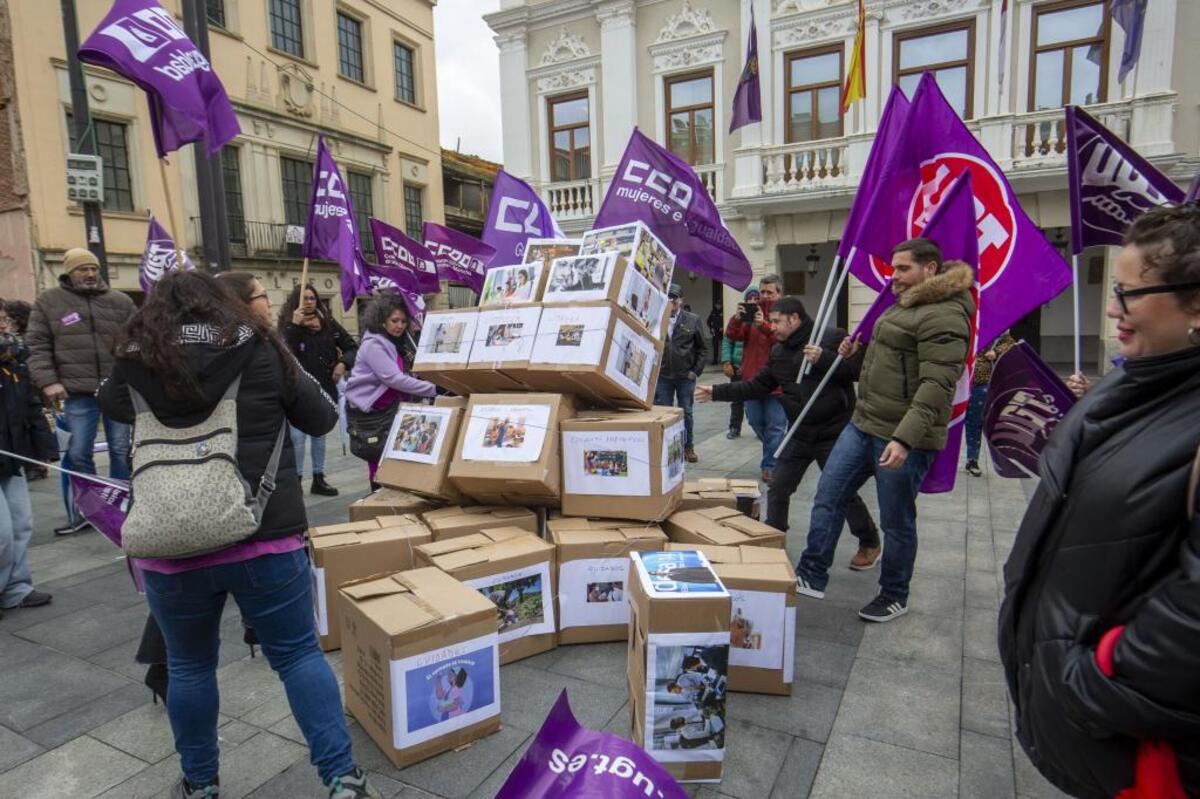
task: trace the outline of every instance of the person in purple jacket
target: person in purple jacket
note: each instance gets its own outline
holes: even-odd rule
[[[345,392],[348,413],[376,413],[390,409],[394,412],[399,403],[420,397],[433,397],[437,391],[435,385],[406,373],[403,356],[404,338],[409,326],[408,312],[404,299],[396,294],[382,293],[372,301],[364,312],[361,322],[364,332]],[[379,463],[378,459],[367,462],[372,491],[378,488],[375,478]]]

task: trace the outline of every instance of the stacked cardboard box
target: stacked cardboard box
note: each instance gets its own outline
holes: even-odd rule
[[[672,542],[684,544],[703,544],[725,546],[735,546],[748,545],[783,548],[785,544],[785,533],[727,507],[718,506],[688,511],[677,512],[663,522],[664,530]]]
[[[435,541],[470,535],[489,528],[516,527],[534,534],[540,534],[540,526],[537,514],[527,508],[500,506],[475,505],[471,506],[449,506],[431,510],[421,515],[422,519],[429,528]]]
[[[353,522],[367,520],[387,515],[420,514],[435,508],[439,503],[405,490],[382,488],[349,505],[349,520]]]
[[[443,501],[453,502],[462,501],[462,495],[449,480],[448,472],[467,402],[460,398],[440,397],[433,406],[405,403],[399,404],[376,476],[376,481],[386,487],[414,492]]]
[[[724,506],[756,519],[761,519],[763,495],[757,481],[752,479],[714,478],[703,478],[695,481],[689,480],[684,483],[683,494],[678,510],[682,511]]]

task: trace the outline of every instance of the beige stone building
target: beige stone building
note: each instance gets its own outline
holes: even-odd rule
[[[299,279],[300,259],[294,228],[305,222],[317,135],[323,132],[347,182],[361,230],[372,214],[418,235],[423,219],[443,220],[443,209],[434,48],[432,0],[200,0],[209,11],[211,58],[236,110],[243,133],[221,153],[234,269],[253,271],[263,279],[277,305]],[[71,105],[59,2],[0,3],[7,10],[0,22],[0,148],[4,171],[13,171],[0,186],[0,296],[27,298],[56,281],[63,250],[85,243],[82,208],[67,199],[65,175]],[[86,66],[88,99],[105,171],[104,227],[112,284],[140,299],[136,267],[144,246],[149,211],[170,228],[144,93],[112,72]],[[183,231],[172,231],[192,250],[199,250],[200,227],[192,146],[171,155],[168,176]],[[88,0],[77,3],[81,39],[94,29],[110,3]],[[338,293],[337,265],[318,264],[311,268],[317,287],[327,295]],[[180,0],[160,0],[166,9],[179,13]]]
[[[1191,179],[1200,162],[1200,54],[1192,40],[1200,25],[1200,1],[1151,0],[1140,61],[1123,83],[1116,80],[1125,34],[1112,22],[1107,0],[1007,0],[1007,15],[1002,0],[866,0],[866,98],[842,115],[838,95],[853,48],[857,0],[502,0],[500,11],[486,16],[499,44],[505,169],[536,185],[567,232],[589,228],[634,125],[691,162],[715,198],[723,217],[759,273],[779,272],[787,289],[815,309],[889,89],[895,82],[911,91],[923,69],[935,70],[941,88],[1010,179],[1032,219],[1064,250],[1069,240],[1063,109],[1066,104],[1082,105],[1181,184]],[[1085,252],[1081,264],[1084,365],[1098,369],[1113,347],[1112,329],[1103,319],[1112,253],[1100,249]],[[752,6],[757,23],[763,122],[728,134],[731,100],[743,65]],[[1069,292],[1028,317],[1017,332],[1038,344],[1049,361],[1069,363],[1073,325]],[[681,272],[679,278],[692,309],[704,317],[716,301],[730,314],[736,298],[707,279]],[[872,295],[860,284],[839,299],[839,321],[854,323]]]

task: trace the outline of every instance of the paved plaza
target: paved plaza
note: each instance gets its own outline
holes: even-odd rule
[[[826,600],[800,599],[793,696],[730,695],[725,779],[718,785],[689,788],[689,794],[710,799],[961,797],[973,799],[1063,796],[1036,774],[1010,736],[1011,714],[994,640],[1001,571],[1026,502],[1019,483],[993,476],[978,479],[961,474],[954,493],[920,498],[920,547],[908,616],[886,625],[867,626],[855,614],[874,594],[878,571],[855,573],[846,568],[855,540],[845,534]],[[38,587],[55,593],[47,608],[9,611],[0,623],[0,796],[27,799],[133,799],[163,796],[180,773],[165,710],[152,702],[134,655],[146,613],[145,601],[134,591],[119,552],[94,531],[56,540],[51,530],[64,519],[56,479],[31,483],[36,523],[32,558]],[[582,724],[623,734],[627,732],[625,644],[566,647],[502,668],[503,730],[467,748],[397,771],[357,725],[352,724],[356,757],[387,797],[493,797],[564,687]],[[225,620],[219,681],[221,693],[222,798],[324,797],[279,683],[261,656],[252,659],[242,642],[236,606],[230,601]],[[688,468],[688,476],[757,477],[760,447],[747,424],[740,440],[726,440],[727,404],[696,406],[696,437],[700,463]],[[344,522],[348,503],[367,492],[365,466],[342,452],[331,436],[329,476],[343,495],[308,502],[311,523]],[[814,467],[792,503],[790,553],[799,555],[818,473]],[[328,659],[340,676],[340,652]],[[863,497],[874,508],[872,482]]]

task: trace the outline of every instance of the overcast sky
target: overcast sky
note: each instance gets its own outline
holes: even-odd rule
[[[498,50],[491,31],[481,17],[499,9],[499,0],[439,0],[434,10],[435,40],[441,145],[452,150],[458,145],[463,153],[477,155],[503,163],[500,113]]]

